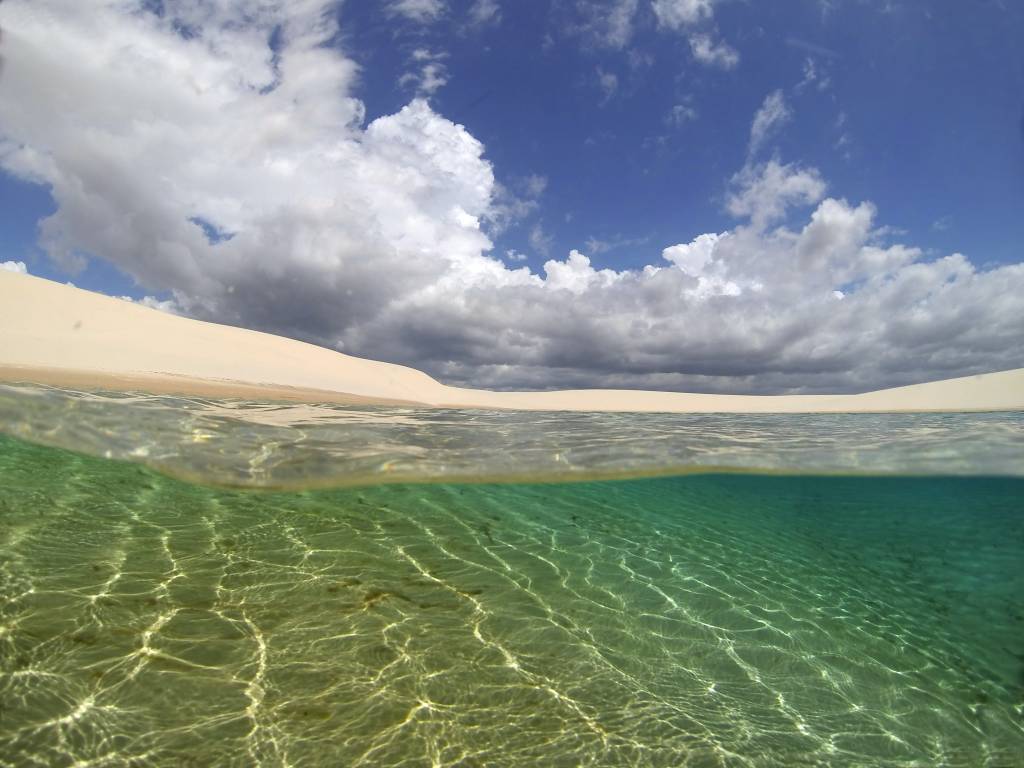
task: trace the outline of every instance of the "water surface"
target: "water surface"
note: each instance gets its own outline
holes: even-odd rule
[[[64,390],[48,387],[0,386],[0,431],[20,438],[95,455],[143,463],[182,478],[229,486],[285,488],[447,480],[572,480],[718,470],[798,473],[976,475],[1024,475],[1024,413],[824,414],[653,414],[539,412],[298,404]]]

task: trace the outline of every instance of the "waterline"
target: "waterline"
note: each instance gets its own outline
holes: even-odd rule
[[[275,403],[119,393],[92,393],[37,387],[0,385],[0,433],[89,454],[138,462],[188,481],[232,487],[298,489],[400,482],[567,481],[724,471],[829,474],[1024,475],[1024,413],[862,414],[684,414],[552,413]]]

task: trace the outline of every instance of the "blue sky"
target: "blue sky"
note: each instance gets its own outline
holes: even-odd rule
[[[340,84],[317,93],[322,103],[343,95],[362,104],[349,133],[396,115],[417,98],[429,105],[426,118],[480,142],[480,158],[431,162],[445,180],[489,166],[493,179],[476,209],[451,190],[453,207],[477,217],[488,241],[471,252],[544,278],[548,261],[570,262],[571,250],[587,255],[590,269],[622,275],[665,264],[664,248],[725,232],[739,253],[715,274],[721,289],[682,290],[696,315],[644,314],[644,327],[681,334],[734,312],[709,308],[721,297],[763,291],[764,280],[734,265],[782,246],[775,228],[799,234],[824,198],[843,200],[845,215],[867,202],[873,211],[858,248],[919,248],[911,262],[928,263],[961,252],[979,274],[1021,262],[1024,222],[1024,6],[1018,3],[816,2],[755,3],[738,0],[536,0],[394,0],[390,3],[321,3],[317,23],[332,25],[315,43],[335,54]],[[808,341],[800,362],[750,366],[723,360],[698,365],[703,352],[665,341],[653,352],[662,362],[641,361],[627,350],[593,365],[553,349],[547,359],[512,351],[504,363],[472,340],[415,325],[419,345],[382,343],[383,333],[406,327],[393,315],[442,277],[436,270],[379,299],[394,311],[359,310],[343,306],[353,264],[331,274],[333,292],[293,290],[288,300],[317,302],[316,317],[292,317],[288,310],[253,312],[253,302],[279,300],[264,281],[252,289],[246,309],[200,290],[180,266],[138,255],[165,236],[155,229],[132,233],[130,252],[110,239],[95,205],[66,192],[59,206],[49,189],[102,188],[118,176],[89,182],[84,149],[71,151],[72,136],[100,132],[114,110],[121,125],[148,120],[118,89],[132,83],[111,77],[106,110],[71,106],[63,117],[45,114],[60,101],[13,105],[12,79],[36,77],[44,89],[69,73],[19,54],[80,36],[109,34],[78,18],[60,18],[67,35],[33,39],[31,4],[14,0],[2,9],[7,67],[0,85],[0,130],[10,146],[56,157],[57,169],[25,171],[25,160],[0,162],[0,260],[24,261],[29,272],[113,294],[171,300],[186,314],[286,333],[355,353],[418,365],[445,379],[501,386],[548,386],[562,383],[787,391],[811,367],[824,388],[857,364],[828,358],[835,339]],[[122,5],[105,3],[105,13],[152,33],[133,44],[148,62],[167,53],[166,40],[186,50],[245,67],[223,32],[255,19],[249,43],[266,54],[255,59],[271,74],[296,40],[289,4],[263,3],[260,12],[229,19],[238,4],[212,3],[202,13],[169,2],[147,4],[126,21]],[[1001,352],[979,357],[973,332],[960,355],[932,352],[901,370],[895,361],[858,379],[875,385],[1022,363],[1019,346],[1006,348],[1016,326],[999,330],[988,345]],[[729,203],[774,161],[794,178],[806,171],[822,184],[786,200],[768,228],[757,228]],[[636,325],[634,303],[650,299],[607,293],[622,290],[610,273],[568,293],[591,302],[593,313]],[[780,324],[777,338],[763,348],[764,360],[791,357],[792,318],[758,300],[736,315]],[[297,285],[308,266],[308,253],[267,254],[267,272]],[[495,326],[551,351],[557,337],[505,316]],[[883,275],[832,266],[830,292],[882,280]],[[64,256],[51,259],[36,222],[57,212]],[[448,257],[447,234],[433,233],[415,252],[466,268],[463,257]],[[235,209],[249,206],[246,189],[196,189],[180,200],[235,198]],[[233,220],[181,201],[175,220],[202,218],[230,232]],[[777,115],[752,151],[752,125],[774,95]],[[200,271],[228,249],[199,253],[185,234],[179,244]],[[504,273],[487,284],[493,300],[517,306]],[[134,180],[163,204],[169,193],[141,169]],[[890,317],[885,356],[900,360],[898,322]],[[181,75],[180,68],[150,73],[155,90]],[[67,136],[32,129],[48,119],[66,121]],[[749,335],[732,339],[735,356],[750,355]],[[339,202],[347,193],[327,177],[324,194]],[[372,203],[373,217],[411,216]],[[832,248],[816,261],[858,258]],[[580,338],[603,332],[581,319]],[[907,259],[890,258],[889,283]],[[195,180],[177,180],[174,194]],[[712,54],[698,56],[698,39]],[[405,248],[401,237],[386,248]]]
[[[915,243],[941,251],[962,250],[988,262],[1018,261],[1024,236],[1024,67],[1019,42],[1024,31],[1024,6],[1013,3],[947,3],[938,14],[933,3],[807,2],[764,3],[726,2],[716,5],[715,20],[721,37],[740,52],[740,64],[728,71],[695,63],[684,35],[657,29],[655,15],[641,2],[630,41],[620,49],[601,44],[590,35],[565,30],[578,18],[571,3],[504,3],[501,22],[475,33],[457,34],[458,5],[434,25],[411,24],[397,31],[366,3],[346,14],[357,60],[366,67],[364,97],[370,117],[399,109],[410,93],[394,84],[407,67],[407,49],[426,46],[447,52],[451,80],[432,97],[441,114],[465,125],[483,143],[498,172],[545,175],[550,180],[543,219],[559,251],[579,246],[584,238],[651,238],[655,243],[732,225],[721,204],[725,182],[743,163],[752,116],[768,92],[782,88],[793,105],[794,118],[774,144],[783,157],[821,168],[834,195],[875,201],[889,226],[907,230]],[[698,115],[679,127],[665,122],[676,104],[690,105]],[[597,69],[617,76],[619,88],[604,102]],[[811,83],[797,92],[809,62],[829,83]],[[630,264],[627,252],[607,255],[610,265]],[[528,253],[528,240],[510,235],[505,242]],[[650,60],[631,66],[631,56]]]

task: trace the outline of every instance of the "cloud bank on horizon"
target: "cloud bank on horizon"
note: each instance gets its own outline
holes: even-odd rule
[[[532,175],[516,189],[499,182],[483,143],[427,101],[447,80],[445,54],[424,45],[409,54],[411,99],[400,109],[369,120],[358,90],[364,73],[347,51],[344,8],[326,0],[218,0],[163,3],[102,0],[87,4],[48,0],[8,0],[0,6],[5,68],[0,83],[0,165],[8,174],[49,188],[57,209],[40,223],[39,246],[70,275],[90,256],[109,262],[151,292],[173,297],[173,308],[182,314],[289,335],[361,356],[419,367],[449,383],[502,388],[613,387],[759,392],[871,389],[917,381],[1024,366],[1024,263],[978,268],[962,253],[934,255],[895,240],[870,200],[850,201],[831,189],[821,171],[771,151],[772,140],[793,118],[794,108],[781,88],[767,92],[729,171],[722,202],[734,224],[658,244],[638,237],[629,247],[649,250],[644,264],[602,267],[591,260],[613,245],[581,234],[579,246],[557,255],[544,223],[546,176]],[[716,31],[714,0],[624,1],[584,5],[575,34],[614,48],[627,46],[644,7],[658,33],[682,35],[697,65],[720,71],[737,67],[743,56]],[[454,11],[443,0],[394,0],[388,17],[428,27]],[[502,258],[495,239],[532,216],[529,240],[536,254],[553,254],[534,269],[513,249]],[[502,6],[494,0],[475,0],[460,21],[468,27],[502,23]]]

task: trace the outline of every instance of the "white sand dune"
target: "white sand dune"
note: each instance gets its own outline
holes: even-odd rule
[[[32,382],[77,387],[308,401],[361,402],[404,402],[428,405],[537,410],[661,412],[840,412],[1024,410],[1024,369],[966,377],[852,395],[738,396],[628,390],[575,390],[548,392],[496,392],[445,386],[421,371],[402,366],[362,359],[287,338],[179,317],[125,301],[31,276],[0,270],[0,381]]]

